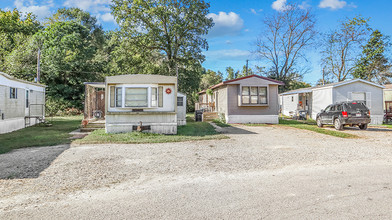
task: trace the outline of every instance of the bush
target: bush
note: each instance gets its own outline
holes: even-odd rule
[[[47,97],[46,103],[45,110],[47,116],[69,116],[78,115],[82,113],[82,111],[81,110],[74,107],[72,105],[70,101],[63,99],[55,99],[51,97]]]

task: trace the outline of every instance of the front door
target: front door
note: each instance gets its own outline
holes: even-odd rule
[[[102,112],[102,117],[106,116],[105,115],[105,90],[99,90],[101,91],[97,91],[97,97],[96,95],[97,101],[97,110],[103,111]]]

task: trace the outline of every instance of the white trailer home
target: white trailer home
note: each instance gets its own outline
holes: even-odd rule
[[[281,114],[289,116],[301,110],[305,110],[312,119],[316,119],[318,113],[329,105],[335,103],[345,101],[363,101],[371,111],[371,124],[382,124],[384,115],[383,106],[383,86],[367,81],[360,79],[355,79],[346,81],[329,84],[290,91],[280,94]]]
[[[17,79],[7,74],[0,72],[0,134],[14,131],[40,122],[44,120],[45,112],[45,86],[41,84],[31,82],[23,80]]]
[[[107,133],[117,133],[134,131],[141,129],[147,132],[166,134],[176,134],[178,122],[177,119],[178,115],[177,98],[177,78],[170,76],[137,74],[139,75],[119,75],[106,77],[105,88],[106,93],[105,104],[105,127]],[[185,108],[185,102],[183,104]]]

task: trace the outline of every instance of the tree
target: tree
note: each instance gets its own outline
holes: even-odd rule
[[[231,67],[226,67],[226,70],[227,76],[226,80],[231,80],[236,78],[235,75],[237,74],[233,71],[235,70]]]
[[[23,43],[27,41],[29,37],[30,37],[40,30],[41,28],[40,24],[36,18],[32,13],[27,13],[26,15],[22,15],[22,13],[16,9],[9,11],[4,11],[0,9],[0,71],[6,71],[5,61],[6,57],[18,46]]]
[[[217,73],[211,70],[207,70],[202,76],[201,78],[200,85],[200,90],[204,90],[209,88],[210,87],[219,83],[222,82],[223,78],[223,74],[222,73],[218,71]]]
[[[62,104],[62,108],[67,108],[72,107],[81,108],[84,95],[84,82],[100,80],[100,74],[94,73],[95,67],[92,61],[96,52],[96,48],[91,42],[91,37],[89,29],[77,22],[73,21],[65,21],[63,22],[57,22],[50,25],[46,29],[35,36],[36,39],[42,42],[42,58],[41,62],[42,72],[41,81],[48,86],[47,91],[48,99]]]
[[[357,62],[353,74],[354,78],[358,78],[363,79],[377,83],[382,84],[389,83],[392,78],[392,74],[390,70],[391,66],[388,60],[384,54],[386,49],[390,44],[389,39],[382,34],[379,30],[373,31],[367,44],[363,47],[362,54],[361,58]]]
[[[47,21],[46,25],[55,24],[53,23],[68,21],[74,21],[79,23],[88,29],[92,38],[92,41],[97,48],[101,48],[103,46],[104,40],[104,32],[101,25],[98,22],[97,18],[91,15],[90,13],[78,8],[59,8],[56,13],[52,15],[52,17],[47,18],[48,23]]]
[[[338,81],[343,81],[352,74],[355,66],[355,62],[358,52],[357,52],[368,33],[369,28],[367,23],[369,19],[367,19],[357,16],[351,19],[347,19],[341,23],[339,29],[331,32],[325,35],[323,45],[324,49],[321,53],[322,57],[322,67],[327,75],[331,75],[334,80]]]
[[[144,57],[158,52],[164,55],[162,62],[166,65],[168,74],[176,75],[177,66],[185,64],[192,59],[200,62],[204,61],[204,55],[201,54],[202,49],[208,49],[207,41],[203,37],[213,25],[212,19],[205,17],[209,12],[209,4],[201,0],[148,0],[144,1],[136,0],[113,0],[112,12],[120,26],[122,36],[138,49],[139,53],[148,53]]]
[[[315,30],[315,18],[309,9],[302,9],[296,4],[288,4],[283,11],[278,11],[264,19],[263,23],[265,27],[263,31],[256,42],[256,48],[255,52],[259,57],[270,65],[266,73],[276,79],[285,82],[288,86],[288,82],[295,79],[298,74],[301,75],[305,74],[304,68],[300,65],[301,61],[306,62],[305,56],[305,52],[312,44],[317,33]],[[287,90],[287,86],[284,86],[281,90]]]

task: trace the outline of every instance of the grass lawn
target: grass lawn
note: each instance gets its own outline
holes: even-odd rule
[[[206,122],[193,122],[189,119],[186,126],[178,126],[178,131],[177,135],[168,135],[145,133],[136,132],[113,134],[107,134],[103,129],[97,130],[93,132],[89,135],[82,139],[76,140],[75,139],[74,143],[81,144],[96,144],[113,143],[126,144],[135,143],[133,144],[142,143],[156,143],[177,142],[199,140],[224,139],[229,138],[223,135],[216,132],[213,126]]]
[[[70,138],[69,132],[70,132],[78,128],[82,120],[82,116],[74,116],[70,117],[62,117],[46,118],[52,126],[48,127],[40,126],[35,126],[29,127],[22,129],[9,133],[4,134],[0,134],[0,154],[8,152],[14,149],[22,148],[24,147],[49,146],[61,144],[70,143],[69,136]]]
[[[217,126],[222,127],[230,127],[230,125],[229,124],[225,123],[218,119],[214,119],[212,122],[216,124]]]
[[[279,119],[279,125],[282,126],[287,126],[312,131],[319,133],[337,137],[344,138],[358,138],[358,136],[352,134],[348,134],[343,132],[321,128],[317,127],[316,122],[313,120],[300,121],[292,120]]]

